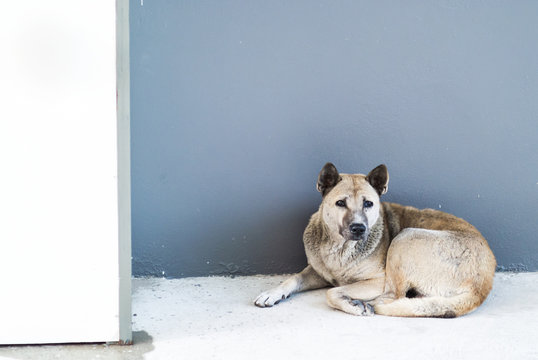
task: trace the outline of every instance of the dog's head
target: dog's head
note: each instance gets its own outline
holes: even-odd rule
[[[337,232],[346,240],[356,241],[365,243],[372,228],[380,217],[380,196],[387,192],[389,178],[387,169],[385,165],[380,165],[371,171],[368,175],[356,174],[340,174],[332,163],[327,163],[322,169],[318,177],[317,188],[323,196],[321,209],[324,222],[332,233]]]

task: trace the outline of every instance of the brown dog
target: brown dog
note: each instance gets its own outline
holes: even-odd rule
[[[389,176],[385,165],[378,166],[367,175],[357,174],[339,174],[334,165],[328,162],[322,169],[318,178],[317,187],[323,197],[319,210],[313,214],[305,231],[303,239],[309,265],[300,273],[294,275],[279,286],[259,295],[254,304],[261,307],[269,307],[297,292],[329,286],[335,286],[327,292],[327,301],[331,307],[356,315],[369,315],[376,314],[411,317],[456,317],[473,311],[485,300],[492,287],[496,261],[487,243],[478,230],[464,220],[443,212],[430,209],[421,210],[392,203],[381,203],[379,197],[387,191]]]

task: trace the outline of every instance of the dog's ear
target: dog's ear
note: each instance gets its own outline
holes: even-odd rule
[[[329,162],[329,163],[325,164],[319,174],[317,184],[317,189],[324,197],[341,179],[341,178],[336,168],[333,164]]]
[[[387,168],[383,163],[371,171],[366,177],[366,179],[370,184],[377,192],[380,196],[386,193],[388,189],[389,176]]]

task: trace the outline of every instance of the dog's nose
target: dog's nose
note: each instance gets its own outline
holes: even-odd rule
[[[366,230],[366,226],[364,224],[360,223],[352,223],[350,226],[350,232],[355,235],[360,235],[364,234]]]

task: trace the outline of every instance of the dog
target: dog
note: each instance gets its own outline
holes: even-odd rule
[[[292,276],[277,287],[260,294],[253,303],[260,307],[270,307],[298,292],[332,286],[327,292],[327,305],[350,314],[365,316],[376,314],[391,316],[453,318],[469,313],[481,305],[491,291],[496,265],[496,260],[487,242],[477,229],[462,219],[447,213],[430,209],[419,210],[413,207],[379,201],[381,196],[387,192],[389,177],[386,165],[380,165],[367,174],[340,174],[332,163],[327,163],[320,171],[317,182],[317,190],[322,194],[322,201],[318,211],[312,215],[303,237],[308,266],[301,272]]]

